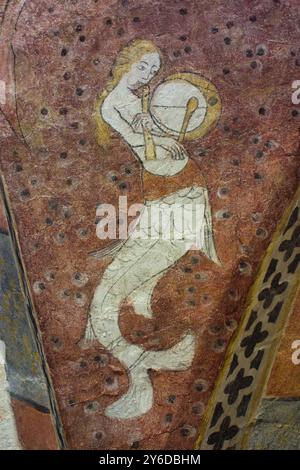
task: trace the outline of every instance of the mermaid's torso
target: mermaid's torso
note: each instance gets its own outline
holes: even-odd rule
[[[155,175],[143,168],[143,186],[144,198],[146,201],[155,200],[177,192],[185,188],[196,186],[204,188],[206,187],[205,181],[200,172],[198,165],[193,160],[189,158],[183,169],[175,175],[171,176],[163,176]],[[168,165],[172,165],[171,159]]]

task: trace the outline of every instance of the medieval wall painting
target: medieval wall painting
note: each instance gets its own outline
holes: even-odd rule
[[[61,447],[76,449],[192,449],[196,443],[200,425],[206,413],[230,341],[240,324],[248,293],[276,227],[298,186],[299,112],[290,100],[291,83],[299,77],[298,1],[274,2],[196,1],[75,1],[9,1],[2,16],[0,80],[5,81],[5,99],[1,99],[1,166],[3,177],[4,195],[33,314],[32,320],[40,339]]]
[[[157,86],[150,103],[149,84],[162,66],[160,52],[154,44],[145,40],[136,40],[119,51],[112,72],[112,78],[100,96],[97,104],[96,115],[100,143],[106,143],[110,136],[108,125],[124,139],[143,166],[142,175],[144,204],[129,236],[115,252],[113,260],[106,269],[95,292],[90,310],[86,338],[95,338],[128,368],[130,383],[127,393],[105,410],[107,416],[121,419],[137,417],[149,411],[153,404],[153,389],[148,370],[187,370],[194,359],[196,338],[192,331],[188,332],[183,331],[180,339],[174,346],[162,351],[151,351],[129,342],[123,337],[119,327],[119,316],[122,303],[130,301],[136,314],[149,318],[153,316],[151,302],[154,289],[167,270],[171,267],[192,248],[202,251],[212,262],[219,263],[213,240],[210,206],[207,189],[197,166],[190,158],[184,147],[185,138],[196,139],[215,123],[220,113],[220,104],[214,87],[206,80],[192,73],[176,74]]]

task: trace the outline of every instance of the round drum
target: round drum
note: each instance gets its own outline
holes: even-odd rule
[[[189,121],[187,128],[187,132],[189,132],[196,129],[203,123],[207,109],[207,103],[201,91],[194,85],[182,79],[177,79],[161,83],[154,92],[151,102],[150,110],[154,121],[163,131],[177,137],[179,136],[184,120],[188,102],[193,97],[197,99],[198,105],[197,109],[194,111]]]
[[[221,104],[219,96],[215,87],[210,81],[194,73],[180,73],[171,76],[157,86],[152,95],[150,106],[150,112],[153,119],[157,126],[165,133],[176,138],[181,136],[182,140],[196,140],[206,134],[217,121],[220,115],[221,109]],[[188,120],[187,126],[184,130],[184,135],[181,135],[184,126],[188,103],[192,98],[196,105]]]

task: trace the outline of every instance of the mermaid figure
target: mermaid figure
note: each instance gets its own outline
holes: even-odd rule
[[[140,89],[144,89],[158,72],[161,66],[161,53],[153,43],[143,40],[135,40],[122,49],[118,55],[112,70],[112,78],[100,95],[96,107],[97,136],[101,145],[108,144],[111,131],[116,131],[123,140],[128,144],[143,167],[143,187],[144,205],[136,224],[126,240],[119,244],[109,254],[114,256],[95,291],[90,308],[85,336],[86,341],[97,340],[116,358],[127,367],[129,379],[129,387],[126,393],[105,409],[105,416],[117,419],[137,418],[150,410],[153,404],[153,388],[148,372],[150,368],[156,370],[183,371],[191,366],[195,351],[195,336],[192,331],[185,332],[178,343],[169,349],[157,351],[147,350],[141,346],[130,343],[122,335],[119,325],[120,309],[125,300],[130,301],[136,314],[149,318],[153,316],[151,305],[152,292],[164,273],[171,267],[197,243],[197,247],[215,263],[219,263],[213,240],[211,214],[207,190],[203,179],[195,162],[189,158],[182,144],[162,131],[159,126],[146,111],[139,93]],[[149,223],[149,209],[156,209],[162,213],[175,207],[185,207],[188,219],[192,222],[196,206],[198,220],[197,229],[190,223],[188,232],[183,238],[165,239],[161,235],[161,226],[157,222]],[[150,138],[156,155],[148,159],[146,138]],[[176,220],[173,220],[172,231],[177,230]]]

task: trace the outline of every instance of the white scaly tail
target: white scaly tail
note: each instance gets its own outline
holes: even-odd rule
[[[127,393],[114,403],[106,408],[105,414],[111,418],[126,419],[138,417],[150,410],[153,404],[153,389],[147,369],[181,371],[189,368],[193,360],[195,347],[195,336],[188,331],[176,345],[166,350],[158,351],[148,351],[125,340],[119,328],[119,315],[121,304],[127,299],[131,300],[135,308],[135,312],[149,318],[152,317],[151,304],[151,297],[154,288],[167,269],[176,263],[191,247],[199,236],[192,227],[187,240],[141,239],[135,237],[137,231],[147,233],[150,228],[146,209],[141,215],[139,222],[136,226],[134,231],[116,254],[115,258],[106,270],[95,292],[89,315],[89,321],[84,339],[89,340],[96,338],[102,344],[121,362],[127,366],[130,379],[130,385]],[[203,232],[200,236],[203,242],[203,251],[216,262],[218,261],[214,248],[211,233],[210,212],[206,189],[193,187],[180,191],[163,199],[146,203],[145,208],[150,206],[162,209],[175,203],[190,204],[190,217],[194,217],[195,201],[200,204]],[[151,229],[155,230],[155,226],[151,225]]]

